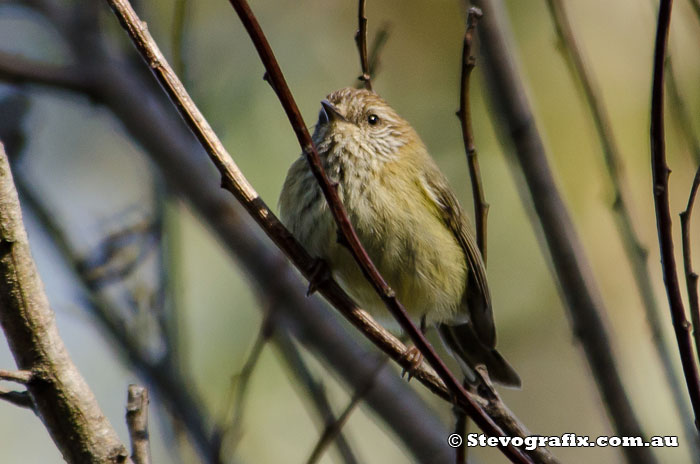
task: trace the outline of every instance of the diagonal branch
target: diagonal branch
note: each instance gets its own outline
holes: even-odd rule
[[[668,188],[668,179],[670,172],[666,161],[664,127],[664,62],[667,48],[668,32],[670,27],[672,0],[662,0],[660,4],[654,54],[650,138],[654,201],[663,274],[672,320],[687,386],[695,417],[696,428],[700,428],[700,380],[696,360],[693,353],[690,331],[690,324],[686,319],[684,306],[681,295],[675,261]]]

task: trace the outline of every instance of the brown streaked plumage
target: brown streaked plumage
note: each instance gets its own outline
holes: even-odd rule
[[[446,345],[463,367],[468,379],[475,381],[472,367],[485,364],[493,381],[510,386],[520,386],[520,380],[517,374],[495,349],[496,338],[489,290],[483,262],[464,213],[449,186],[414,129],[374,92],[345,88],[332,93],[323,101],[313,138],[329,177],[338,184],[338,192],[361,242],[373,261],[414,320],[425,317],[428,324],[435,325]],[[290,166],[280,197],[281,219],[311,254],[326,261],[334,275],[350,295],[365,309],[376,317],[387,319],[388,314],[381,300],[367,281],[348,251],[337,242],[336,227],[320,189],[305,160],[302,156]]]

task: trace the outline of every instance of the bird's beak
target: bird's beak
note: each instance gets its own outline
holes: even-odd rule
[[[327,100],[325,99],[321,101],[322,108],[319,114],[319,124],[327,124],[334,121],[340,121],[347,122],[346,118],[342,115],[334,105]]]

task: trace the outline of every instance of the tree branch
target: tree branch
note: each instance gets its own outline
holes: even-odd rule
[[[365,11],[366,0],[358,0],[358,29],[355,35],[355,41],[358,49],[361,65],[362,74],[357,78],[362,82],[363,82],[366,89],[372,91],[370,68],[370,61],[368,57],[367,46],[367,19]]]
[[[0,144],[0,321],[19,369],[32,372],[30,381],[26,386],[39,415],[66,461],[78,463],[93,462],[120,463],[128,461],[126,449],[101,411],[93,394],[71,360],[59,335],[49,304],[32,258],[26,234],[22,222],[22,216],[7,157]]]
[[[683,257],[683,261],[689,302],[691,319],[693,328],[693,334],[695,341],[695,349],[699,360],[700,358],[700,300],[698,294],[698,274],[693,270],[692,259],[690,233],[692,212],[695,200],[700,184],[700,166],[696,171],[690,192],[686,209],[680,215]]]
[[[148,429],[148,407],[150,402],[147,388],[131,384],[128,388],[128,395],[126,411],[126,420],[130,438],[132,451],[131,456],[134,464],[151,464],[150,447],[150,439]]]
[[[666,54],[668,34],[671,16],[672,0],[662,0],[660,4],[654,55],[650,138],[654,201],[663,275],[674,329],[689,394],[695,417],[696,428],[700,429],[700,382],[696,361],[694,357],[690,332],[690,324],[686,318],[676,268],[669,201],[668,182],[670,171],[667,165],[665,151],[664,120],[664,62]]]

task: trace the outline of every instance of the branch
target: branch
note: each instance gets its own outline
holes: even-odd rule
[[[683,259],[687,290],[694,336],[696,353],[700,360],[700,300],[698,294],[698,274],[693,271],[690,232],[692,211],[700,183],[700,166],[696,171],[690,192],[686,210],[680,213]]]
[[[6,391],[0,388],[0,400],[5,401],[15,406],[31,410],[36,413],[36,408],[33,402],[31,397],[27,391]]]
[[[126,420],[130,438],[132,451],[131,456],[134,464],[151,464],[150,447],[150,439],[148,429],[148,406],[150,401],[147,388],[131,384],[128,388],[128,395],[126,413]]]
[[[475,66],[476,62],[473,54],[472,44],[474,37],[474,32],[477,24],[482,15],[481,9],[471,7],[468,12],[466,29],[464,37],[462,56],[462,66],[460,90],[460,105],[457,115],[460,121],[471,181],[476,229],[476,239],[484,261],[486,264],[487,238],[487,219],[489,206],[485,199],[472,127],[470,108],[470,88],[469,83],[471,74]]]
[[[315,379],[289,334],[280,330],[275,330],[272,339],[290,371],[302,387],[304,393],[303,397],[309,399],[325,427],[337,421],[323,384]],[[354,464],[358,462],[342,430],[338,429],[336,436],[334,437],[336,446],[344,464]],[[373,372],[368,375],[376,377]]]
[[[357,78],[362,82],[363,82],[366,89],[372,91],[370,68],[370,60],[368,59],[367,44],[367,19],[365,11],[366,0],[359,0],[358,5],[358,29],[355,35],[355,40],[358,50],[360,58],[362,74]]]
[[[534,116],[522,81],[510,49],[510,31],[505,22],[504,8],[501,0],[474,0],[484,13],[478,32],[482,49],[482,68],[485,72],[494,115],[500,115],[495,125],[505,132],[502,141],[511,141],[519,165],[524,177],[544,238],[540,245],[546,244],[575,335],[581,343],[604,403],[614,424],[616,434],[623,436],[644,436],[624,387],[612,353],[612,346],[603,320],[604,304],[570,216],[554,180],[542,140],[535,124]],[[629,460],[638,463],[655,462],[649,448],[625,448]]]
[[[669,169],[666,161],[664,127],[664,62],[666,54],[668,34],[671,16],[672,0],[662,0],[660,4],[654,55],[650,136],[654,200],[663,275],[674,329],[689,394],[695,417],[696,428],[700,429],[700,382],[696,361],[694,357],[690,332],[690,324],[686,318],[676,268],[669,201],[668,186]]]
[[[4,370],[0,369],[0,380],[15,382],[23,385],[27,385],[32,379],[33,375],[31,371],[27,370],[12,371]]]
[[[124,462],[128,460],[126,449],[101,411],[93,394],[71,360],[60,337],[32,257],[23,224],[17,193],[14,187],[9,165],[4,149],[0,146],[0,321],[19,369],[32,372],[31,381],[26,385],[38,414],[67,462]]]
[[[637,289],[641,297],[645,313],[653,338],[654,345],[667,381],[671,389],[675,406],[686,427],[689,440],[695,440],[695,433],[691,418],[688,413],[682,388],[677,376],[665,336],[658,306],[654,291],[648,264],[648,252],[635,229],[632,217],[632,197],[625,179],[622,157],[616,143],[611,124],[598,87],[575,37],[562,0],[547,0],[548,8],[564,50],[573,79],[580,81],[603,151],[604,159],[614,196],[613,209],[626,254],[631,266]]]

